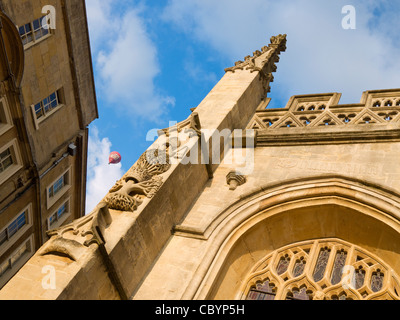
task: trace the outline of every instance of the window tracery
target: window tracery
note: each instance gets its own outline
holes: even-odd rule
[[[253,268],[245,284],[242,298],[250,300],[381,300],[400,300],[399,278],[392,269],[378,258],[357,246],[338,239],[323,239],[303,242],[285,247],[270,254]]]

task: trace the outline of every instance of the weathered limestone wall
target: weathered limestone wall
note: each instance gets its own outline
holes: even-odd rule
[[[222,163],[179,225],[174,228],[175,232],[133,299],[232,299],[237,297],[250,269],[267,254],[285,245],[306,240],[331,237],[343,239],[359,245],[381,258],[396,272],[400,273],[400,174],[397,160],[400,154],[400,93],[398,89],[364,92],[360,104],[338,106],[340,93],[295,96],[290,99],[285,109],[266,109],[258,108],[248,127],[258,130],[257,145],[254,151],[254,170],[246,175],[246,182],[231,191],[227,179],[239,165]]]
[[[230,227],[221,225],[235,223],[227,218],[235,204],[250,195],[292,181],[299,181],[303,184],[331,177],[342,177],[346,179],[360,181],[367,186],[371,185],[393,192],[400,190],[400,170],[396,162],[400,154],[400,142],[383,143],[266,147],[255,148],[255,165],[253,173],[247,176],[247,182],[232,192],[227,184],[226,176],[235,166],[221,164],[215,172],[214,177],[204,188],[181,224],[177,228],[133,299],[171,299],[194,298],[187,293],[197,289],[190,287],[197,281],[201,282],[199,275],[204,276],[223,242],[217,242],[218,230]],[[284,234],[296,234],[299,240],[304,240],[316,233],[318,228],[319,235],[330,236],[334,235],[350,237],[353,241],[364,241],[363,245],[383,258],[399,273],[400,267],[400,245],[396,233],[360,214],[356,214],[349,209],[331,208],[324,205],[316,206],[310,202],[308,207],[298,213],[285,216],[277,216],[274,222],[266,223],[254,230],[252,236],[240,241],[236,247],[237,253],[227,260],[219,284],[224,284],[223,292],[216,290],[210,297],[233,299],[251,266],[264,256],[293,238]],[[321,218],[322,213],[333,212],[327,216],[326,221]],[[320,197],[326,196],[322,187],[319,193]],[[246,212],[246,204],[241,204],[242,211]],[[307,199],[307,196],[299,191],[299,195]],[[354,195],[359,193],[353,186]],[[309,192],[310,199],[316,195]],[[322,211],[320,216],[314,212]],[[208,264],[203,264],[209,258]],[[265,204],[265,208],[272,205]],[[400,215],[395,220],[399,221]]]

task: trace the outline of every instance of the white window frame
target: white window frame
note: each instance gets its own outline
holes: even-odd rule
[[[20,211],[17,215],[13,217],[13,219],[9,221],[5,227],[1,229],[1,233],[2,232],[6,229],[24,212],[26,212],[26,224],[21,228],[9,239],[3,244],[0,247],[0,256],[4,254],[15,242],[17,242],[20,237],[33,225],[32,220],[32,205],[30,202],[30,204]]]
[[[47,219],[48,229],[49,230],[55,229],[62,225],[70,216],[71,214],[71,204],[70,197],[65,201],[64,201],[62,205],[58,207],[58,209]],[[59,209],[64,206],[65,204],[66,206],[66,211],[62,214],[61,218],[60,216],[59,218],[57,214]],[[55,221],[51,226],[50,220],[54,215],[55,217]]]
[[[34,123],[36,131],[37,130],[39,130],[40,124],[44,121],[54,113],[64,106],[61,99],[62,95],[62,89],[60,89],[56,91],[51,93],[50,95],[39,102],[35,104],[31,105],[31,110]],[[56,97],[57,105],[46,112],[45,108],[44,101],[50,98],[54,93]],[[37,105],[40,104],[40,107],[43,113],[43,114],[39,119],[37,116],[36,109],[36,105]]]
[[[0,154],[8,149],[10,149],[11,154],[13,162],[13,164],[4,171],[0,173],[0,185],[7,181],[8,177],[9,178],[21,169],[23,168],[21,155],[18,146],[17,139],[15,138],[4,146],[0,148]]]
[[[12,128],[13,124],[8,103],[6,98],[2,97],[1,99],[0,97],[0,135],[4,134],[6,132],[10,129]]]
[[[49,26],[47,23],[46,17],[48,16],[44,15],[44,16],[17,27],[19,33],[22,41],[23,43],[23,38],[26,34],[31,34],[32,40],[24,44],[24,49],[26,50],[38,43],[46,39],[52,35],[52,29],[48,26],[47,33],[47,34],[37,38],[35,34],[34,24],[37,20],[40,24],[40,28],[35,31],[41,30],[45,29],[43,28],[44,24],[41,23],[46,20],[46,25]],[[20,32],[20,28],[24,27],[24,28],[28,25],[29,25],[31,30],[27,33],[26,32],[22,34]],[[23,30],[26,31],[26,29]]]
[[[9,264],[9,269],[4,273],[0,277],[0,288],[6,284],[12,276],[14,276],[18,271],[34,254],[34,238],[32,234],[29,238],[22,243],[9,257],[0,264],[2,266],[7,263]],[[16,254],[24,247],[26,247],[26,250],[13,264],[12,261]]]
[[[72,173],[71,166],[66,170],[59,176],[46,188],[47,208],[48,209],[50,209],[71,187],[72,183],[71,184],[72,177]],[[54,195],[52,196],[48,195],[50,190],[58,180],[63,177],[64,175],[64,183],[63,187]]]

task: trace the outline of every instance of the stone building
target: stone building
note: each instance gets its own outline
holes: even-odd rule
[[[86,175],[88,128],[89,123],[98,117],[85,8],[85,1],[77,0],[17,0],[0,0],[1,35],[0,144],[0,288],[5,284],[48,238],[46,232],[81,217],[85,212]]]
[[[271,43],[227,69],[226,73],[188,118],[175,126],[159,131],[159,136],[149,148],[115,185],[90,214],[49,232],[50,239],[0,292],[0,299],[119,299],[148,300],[233,299],[294,300],[399,299],[400,243],[400,170],[398,163],[400,152],[400,89],[394,89],[363,92],[359,103],[340,105],[340,93],[329,93],[293,96],[284,107],[277,109],[266,108],[270,100],[267,96],[280,54],[286,50],[286,35],[271,37]]]

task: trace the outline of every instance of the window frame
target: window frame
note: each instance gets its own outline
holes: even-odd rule
[[[72,178],[72,166],[71,166],[66,170],[54,180],[52,181],[46,189],[47,209],[49,209],[71,188],[72,184],[71,182]],[[63,185],[56,193],[52,192],[50,197],[50,189],[61,179],[63,179],[64,184]]]
[[[60,226],[70,217],[71,213],[71,209],[70,204],[71,204],[70,197],[63,202],[55,212],[49,216],[47,220],[48,230],[52,230],[57,228]],[[62,207],[66,207],[65,211],[60,214],[59,213],[59,212]],[[51,222],[53,216],[54,220],[52,221]]]
[[[36,131],[40,129],[40,124],[64,106],[63,99],[62,100],[63,95],[62,88],[60,88],[39,102],[35,104],[31,105],[32,115]],[[38,118],[38,111],[40,111],[40,115]],[[53,106],[54,101],[57,103]],[[54,99],[51,98],[54,94]]]
[[[34,239],[33,234],[25,240],[22,244],[7,257],[7,259],[0,263],[0,288],[5,285],[12,276],[16,274],[21,267],[34,255]],[[20,256],[14,261],[15,257],[22,249],[24,250]],[[1,271],[5,265],[9,266],[2,271]]]
[[[7,229],[24,213],[25,213],[25,219],[26,223],[13,234],[10,236],[7,235],[7,239],[4,243],[0,245],[0,256],[4,254],[11,246],[15,244],[26,231],[33,225],[32,222],[32,203],[29,203],[29,204],[9,221],[4,228],[1,229],[0,234],[4,232]]]
[[[18,146],[17,139],[15,138],[8,143],[0,149],[0,154],[7,150],[8,149],[10,149],[10,151],[13,163],[2,172],[0,172],[0,185],[4,183],[13,175],[21,169],[23,168],[21,155]]]
[[[44,28],[45,25],[49,26],[46,19],[47,15],[41,17],[20,26],[17,26],[18,31],[24,46],[24,50],[26,50],[38,43],[46,39],[52,35],[52,30],[50,27]],[[29,34],[32,39],[24,43],[25,39],[28,39]],[[22,27],[24,32],[22,34],[21,32]],[[40,36],[35,35],[39,32]],[[46,21],[46,24],[43,24],[43,21]],[[27,32],[28,27],[31,29]],[[35,27],[36,23],[38,27]]]

